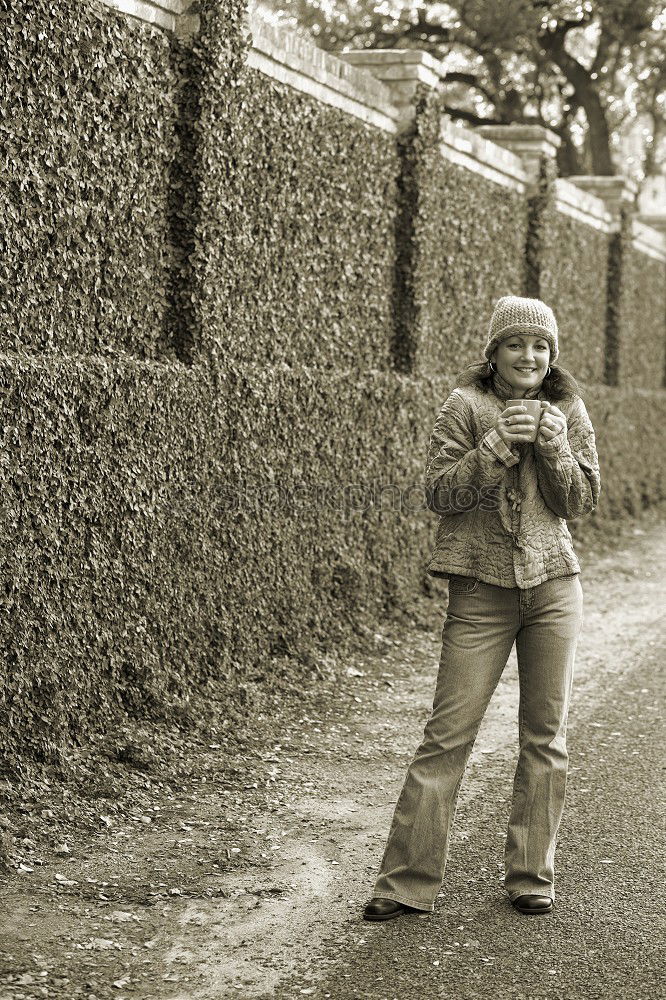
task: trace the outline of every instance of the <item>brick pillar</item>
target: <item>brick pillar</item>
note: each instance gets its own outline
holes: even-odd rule
[[[539,185],[544,160],[552,162],[554,167],[557,151],[561,143],[560,138],[553,132],[540,125],[516,125],[489,125],[477,127],[474,131],[489,140],[508,149],[520,157],[528,176],[528,195],[536,194]]]
[[[419,84],[436,90],[445,72],[441,63],[425,51],[413,49],[402,50],[398,49],[388,50],[362,49],[334,53],[336,57],[368,72],[383,83],[390,90],[392,102],[401,113],[398,124],[400,132],[408,129],[414,121],[415,111],[415,95]]]
[[[622,334],[626,324],[624,320],[626,277],[632,245],[632,222],[635,212],[636,182],[623,176],[572,175],[567,179],[578,187],[602,199],[611,215],[615,231],[610,238],[607,284],[606,341],[604,383],[616,387],[620,381]]]
[[[635,198],[637,190],[637,184],[631,178],[620,176],[573,175],[565,178],[571,183],[603,200],[615,223],[620,223],[622,209],[631,212],[635,209]]]
[[[177,21],[176,30],[176,35],[182,39],[188,39],[192,36],[198,34],[200,27],[200,18],[197,12],[197,3],[193,0],[180,0],[181,11]],[[245,17],[246,28],[249,34],[249,21],[246,9],[244,17]]]
[[[640,211],[642,201],[637,198],[638,185],[633,179],[622,176],[599,176],[575,175],[567,178],[570,182],[602,199],[612,217],[615,229],[609,249],[609,267],[607,293],[606,358],[605,382],[610,385],[629,384],[655,388],[651,370],[638,372],[632,367],[633,357],[637,352],[644,357],[655,357],[655,344],[648,327],[643,326],[638,332],[635,324],[636,302],[632,288],[636,278],[636,270],[645,268],[641,260],[654,267],[653,261],[663,255],[663,243],[659,236],[649,230],[643,232],[636,222],[641,223],[666,234],[666,208],[659,213],[651,214]],[[657,345],[664,351],[666,361],[666,343]],[[636,253],[640,248],[646,256],[641,257]],[[660,385],[666,385],[666,372]]]
[[[383,50],[363,49],[335,53],[338,58],[371,74],[389,90],[391,102],[397,110],[397,147],[400,159],[400,175],[398,183],[397,244],[393,315],[394,327],[391,350],[394,367],[401,372],[414,372],[418,366],[424,329],[429,325],[427,311],[415,295],[418,278],[421,248],[414,230],[415,220],[419,215],[424,152],[423,147],[433,143],[433,114],[428,101],[421,102],[424,92],[435,100],[444,71],[441,64],[428,53],[420,50]],[[429,139],[424,142],[423,129],[429,133]],[[421,111],[417,117],[417,103]]]
[[[647,176],[642,184],[637,205],[637,220],[661,232],[666,235],[666,174]]]
[[[483,137],[506,148],[521,158],[527,177],[527,190],[529,217],[525,252],[524,295],[541,298],[541,277],[542,263],[546,253],[546,244],[551,228],[552,213],[554,209],[554,182],[557,175],[556,156],[561,140],[556,134],[540,125],[525,125],[515,124],[482,126],[474,130]]]

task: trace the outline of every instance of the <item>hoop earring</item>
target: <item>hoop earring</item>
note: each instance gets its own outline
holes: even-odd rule
[[[546,376],[547,378],[551,373],[551,367],[549,366],[547,371]]]
[[[497,371],[496,367],[494,367],[492,360],[489,360],[488,363],[490,369],[492,373],[497,373]]]

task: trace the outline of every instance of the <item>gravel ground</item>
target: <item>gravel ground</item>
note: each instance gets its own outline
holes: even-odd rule
[[[462,806],[457,818],[459,829],[442,896],[432,917],[411,915],[383,924],[360,924],[354,911],[338,940],[325,940],[321,958],[327,969],[314,990],[298,975],[268,996],[293,997],[307,993],[320,997],[389,1000],[411,994],[442,997],[592,998],[636,1000],[662,995],[664,911],[663,895],[654,885],[662,871],[663,843],[663,735],[658,712],[664,693],[662,663],[666,657],[666,637],[635,657],[605,690],[604,698],[573,711],[569,743],[574,762],[558,846],[557,902],[552,915],[532,918],[515,913],[501,889],[501,851],[508,814],[513,765],[504,758],[490,758],[480,792]]]
[[[409,996],[555,998],[646,998],[660,995],[664,907],[653,873],[661,870],[659,834],[663,826],[662,735],[659,725],[666,643],[666,613],[662,592],[666,560],[666,525],[662,517],[624,528],[602,551],[579,547],[586,607],[569,722],[570,776],[556,859],[556,906],[550,915],[529,918],[514,911],[502,889],[502,855],[517,748],[517,670],[514,650],[481,727],[462,785],[445,880],[433,914],[371,924],[362,920],[407,764],[416,748],[432,702],[445,600],[427,600],[411,626],[386,623],[374,634],[373,651],[353,658],[340,680],[268,707],[262,716],[185,737],[168,730],[136,730],[80,753],[77,780],[61,783],[48,773],[21,790],[5,783],[5,809],[0,818],[8,869],[0,893],[0,1000],[86,997],[90,1000],[222,1000],[228,997],[390,1000]]]

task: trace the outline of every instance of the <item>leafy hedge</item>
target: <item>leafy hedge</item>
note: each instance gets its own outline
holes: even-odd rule
[[[23,754],[50,760],[68,744],[120,712],[164,711],[168,706],[186,708],[191,688],[216,675],[222,666],[212,639],[223,626],[212,628],[202,596],[210,591],[207,481],[211,455],[225,456],[224,425],[210,426],[211,394],[197,369],[128,359],[124,362],[97,357],[0,355],[0,389],[3,405],[0,541],[4,553],[2,573],[2,706],[3,756],[16,769]]]
[[[502,294],[524,294],[528,206],[525,198],[517,192],[446,160],[439,151],[439,123],[442,112],[440,96],[422,88],[417,103],[416,129],[408,162],[411,167],[414,198],[412,282],[414,306],[411,355],[413,372],[442,373],[456,371],[481,357],[494,302]]]
[[[583,384],[584,397],[595,431],[602,481],[602,492],[598,508],[587,520],[604,533],[612,532],[613,521],[623,517],[636,515],[649,506],[661,504],[666,500],[666,454],[662,441],[663,422],[666,417],[666,392],[625,386],[615,388],[594,384]]]
[[[197,128],[200,160],[199,220],[192,269],[203,353],[218,367],[238,362],[308,364],[324,369],[388,367],[392,330],[391,302],[395,251],[395,215],[398,154],[391,136],[269,78],[236,60],[237,79],[229,86],[228,30],[211,3],[196,48],[202,75]]]
[[[70,130],[97,142],[94,154],[83,148],[65,184],[57,164],[44,173],[48,198],[18,205],[15,187],[8,190],[7,269],[34,250],[59,211],[80,221],[64,256],[46,255],[43,276],[56,292],[70,261],[87,261],[94,281],[88,287],[73,266],[68,287],[82,290],[81,309],[88,327],[52,296],[35,312],[36,292],[20,290],[11,316],[18,355],[6,355],[2,364],[6,419],[3,529],[6,533],[4,660],[2,710],[4,761],[15,772],[32,759],[61,760],[67,744],[124,713],[187,716],[190,696],[210,686],[210,699],[237,700],[251,679],[318,671],[312,643],[344,642],[350,631],[348,590],[364,566],[358,546],[347,555],[348,526],[324,531],[316,504],[307,516],[308,531],[288,514],[227,508],[230,490],[252,473],[261,476],[261,496],[274,473],[285,483],[303,468],[318,485],[336,442],[360,434],[357,409],[373,405],[371,392],[340,410],[341,389],[352,370],[389,364],[397,154],[389,136],[268,82],[243,66],[248,46],[239,4],[202,3],[202,31],[191,48],[96,4],[63,7],[42,73],[77,96],[49,94],[57,127],[74,114]],[[321,371],[337,369],[332,397],[312,388],[319,375],[293,389],[290,372],[305,358]],[[20,94],[30,102],[32,81],[10,61],[20,86],[7,89],[10,118]],[[46,28],[49,4],[31,0],[31,45]],[[116,106],[108,95],[137,63],[147,67],[136,92],[126,83]],[[21,7],[12,2],[3,23],[19,49]],[[373,436],[354,449],[364,460],[379,447]],[[256,188],[251,198],[245,183],[254,163]],[[27,206],[33,223],[22,231],[18,225]],[[296,595],[303,597],[302,615],[293,615]],[[57,146],[51,130],[39,149]],[[104,274],[117,277],[112,290],[103,284]],[[372,600],[382,602],[382,587],[375,586]],[[128,191],[118,192],[122,168]],[[163,79],[153,71],[160,56]],[[125,194],[135,207],[127,217]]]
[[[66,747],[130,714],[192,722],[193,712],[233,707],[274,686],[311,684],[338,665],[373,617],[407,604],[422,584],[437,524],[423,502],[422,480],[429,433],[458,367],[480,355],[492,298],[540,275],[537,232],[528,237],[526,210],[510,193],[437,160],[437,106],[421,94],[416,131],[400,142],[264,78],[246,66],[248,43],[240,2],[201,0],[202,32],[189,46],[92,3],[54,5],[50,0],[0,0],[9,65],[0,98],[5,135],[13,115],[27,149],[24,172],[11,140],[2,149],[13,180],[3,192],[2,277],[12,292],[3,302],[8,351],[0,357],[3,414],[0,480],[4,561],[0,719],[5,766],[19,774],[31,759],[67,762]],[[664,498],[664,455],[657,436],[666,416],[666,393],[591,386],[585,398],[598,434],[604,489],[595,524]],[[70,169],[58,161],[58,134],[85,137]],[[31,133],[25,109],[37,108],[44,92],[43,131]],[[632,300],[624,289],[616,302],[620,325]],[[527,237],[528,272],[520,252]]]
[[[610,293],[613,312],[612,384],[630,385],[650,389],[666,388],[666,264],[634,248],[631,215],[624,211],[621,229],[615,240],[613,251],[614,274],[617,281]]]
[[[0,168],[5,179],[0,189],[0,283],[12,293],[0,297],[0,320],[3,349],[103,354],[121,350],[141,358],[176,357],[169,327],[168,289],[172,255],[170,240],[168,179],[175,148],[175,99],[177,77],[168,37],[161,31],[148,29],[98,3],[53,3],[49,0],[2,0],[0,7]]]
[[[434,541],[436,520],[424,505],[422,479],[428,439],[439,407],[454,386],[452,377],[411,377],[389,372],[322,372],[308,367],[237,365],[224,375],[225,395],[213,392],[199,369],[130,362],[121,366],[99,359],[20,358],[0,362],[6,421],[0,528],[3,534],[3,755],[12,769],[19,770],[28,758],[61,760],[69,740],[80,741],[91,728],[104,728],[124,713],[165,716],[186,723],[203,692],[209,703],[234,704],[257,688],[314,683],[369,619],[409,602],[424,581],[424,567]],[[602,501],[591,519],[606,531],[611,519],[666,499],[666,461],[658,438],[666,413],[664,393],[585,386],[587,405],[597,433],[603,480]],[[289,423],[299,415],[307,417],[294,440]]]
[[[557,210],[554,185],[555,175],[552,163],[544,163],[542,167],[538,193],[532,198],[528,254],[529,265],[528,294],[540,297],[552,307],[557,318],[559,333],[560,363],[584,382],[604,382],[606,353],[607,292],[610,236]]]

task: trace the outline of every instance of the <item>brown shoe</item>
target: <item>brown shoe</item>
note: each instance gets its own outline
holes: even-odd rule
[[[382,921],[391,919],[399,916],[411,909],[396,901],[387,898],[379,897],[373,897],[366,905],[363,915],[364,919],[372,921]]]
[[[513,900],[513,906],[520,912],[524,914],[544,914],[552,911],[553,907],[553,901],[551,897],[529,894],[524,894]]]

